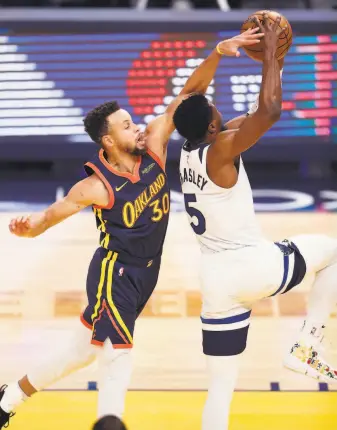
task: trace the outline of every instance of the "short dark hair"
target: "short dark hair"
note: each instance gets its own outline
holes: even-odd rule
[[[201,94],[196,94],[189,97],[182,102],[175,111],[173,119],[175,127],[180,134],[182,136],[190,142],[197,142],[205,138],[209,125],[212,120],[212,108],[209,103],[207,98]]]
[[[93,141],[101,145],[102,143],[101,139],[108,131],[108,124],[106,118],[113,113],[121,109],[117,101],[110,101],[112,102],[107,102],[96,107],[87,114],[83,122],[84,122],[85,130]]]
[[[91,430],[127,430],[123,422],[117,417],[112,415],[107,415],[109,416],[105,416],[97,421],[94,425],[93,429]]]

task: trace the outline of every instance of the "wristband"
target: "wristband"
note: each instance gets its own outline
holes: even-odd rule
[[[216,50],[219,55],[224,56],[225,55],[221,50],[219,46],[220,42],[219,42],[216,47]]]

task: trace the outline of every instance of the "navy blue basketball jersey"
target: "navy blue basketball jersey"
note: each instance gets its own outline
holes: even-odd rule
[[[149,150],[145,155],[139,156],[133,174],[120,172],[112,167],[107,160],[102,148],[92,161],[85,164],[85,170],[88,175],[96,173],[105,185],[109,193],[110,198],[107,207],[92,206],[95,214],[97,227],[100,232],[100,244],[104,248],[134,257],[144,259],[152,259],[161,255],[168,223],[170,204],[169,190],[165,172],[159,158]]]

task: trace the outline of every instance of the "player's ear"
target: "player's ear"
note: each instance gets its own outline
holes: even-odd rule
[[[102,146],[105,147],[110,147],[114,145],[114,140],[110,137],[112,136],[106,135],[104,135],[101,140],[102,140]]]
[[[216,120],[214,120],[209,124],[208,129],[208,133],[212,134],[216,133],[217,129],[216,124]]]

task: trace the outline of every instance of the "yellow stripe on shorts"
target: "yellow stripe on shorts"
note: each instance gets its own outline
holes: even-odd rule
[[[109,251],[106,257],[102,260],[101,267],[100,279],[98,287],[97,296],[96,294],[97,301],[95,306],[94,311],[91,317],[91,319],[93,322],[96,317],[97,319],[99,309],[100,307],[102,294],[105,281],[106,266],[108,261],[111,260],[111,259],[113,252]]]
[[[106,232],[106,229],[105,222],[102,217],[102,210],[97,208],[96,210],[96,214],[99,219],[100,223],[101,223],[99,227],[98,226],[98,230],[103,231],[101,232]]]
[[[116,253],[115,252],[113,257],[109,263],[108,269],[107,288],[107,297],[109,305],[116,319],[124,331],[128,339],[131,344],[133,343],[133,339],[128,329],[120,315],[112,299],[112,292],[113,272],[114,266],[116,259],[117,261],[118,254]]]
[[[105,236],[100,243],[100,244],[103,248],[108,249],[109,242],[110,238],[110,235],[107,233],[106,232]]]

